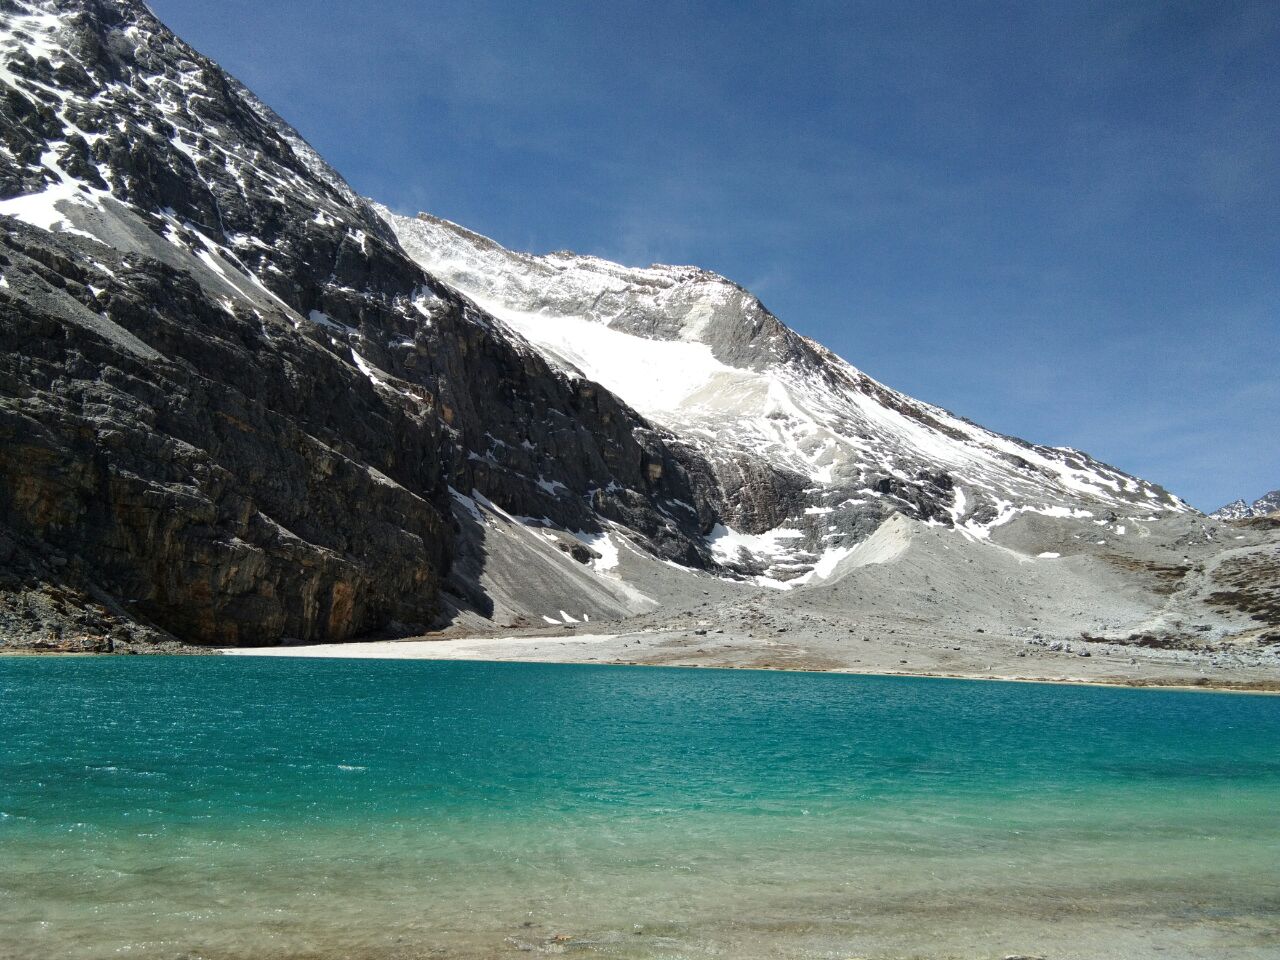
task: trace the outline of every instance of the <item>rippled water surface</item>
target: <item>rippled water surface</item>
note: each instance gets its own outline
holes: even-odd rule
[[[629,957],[998,957],[1018,953],[1063,957],[1280,957],[1280,698],[920,679],[558,665],[216,658],[0,659],[0,957],[315,958],[500,957],[524,952]]]

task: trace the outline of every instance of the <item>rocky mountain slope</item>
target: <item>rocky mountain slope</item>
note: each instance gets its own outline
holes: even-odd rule
[[[517,253],[455,224],[424,214],[409,219],[378,208],[408,253],[433,274],[463,292],[569,376],[602,384],[712,465],[726,506],[708,540],[719,563],[764,582],[795,584],[819,580],[887,517],[896,512],[981,537],[1019,512],[1159,515],[1188,510],[1185,504],[1155,485],[1124,474],[1077,451],[1036,445],[1000,435],[882,385],[826,349],[788,329],[750,293],[723,277],[697,268],[656,265],[639,269],[568,253],[539,256]]]
[[[559,375],[477,308],[409,260],[386,225],[282,121],[212,63],[179,41],[136,0],[9,1],[0,10],[0,520],[0,628],[7,636],[172,636],[203,643],[275,642],[282,638],[339,639],[377,629],[423,628],[462,604],[486,612],[484,595],[448,578],[461,540],[450,489],[481,491],[515,514],[544,516],[589,538],[614,521],[647,550],[697,567],[710,561],[700,533],[716,514],[705,465],[603,389]],[[694,512],[672,517],[660,506],[666,500],[690,503]]]
[[[1161,554],[1113,549],[1170,525],[1156,540],[1203,549],[1220,535],[1173,495],[1077,452],[1004,437],[884,386],[782,324],[751,294],[722,277],[689,267],[630,268],[572,254],[521,255],[444,220],[400,217],[359,197],[281,119],[215,65],[172,35],[139,0],[0,0],[0,643],[94,649],[174,642],[226,645],[315,642],[470,625],[565,627],[747,596],[742,591],[857,606],[859,570],[890,568],[881,548],[909,540],[933,558],[899,588],[916,603],[938,605],[937,583],[1026,606],[1022,592],[1062,583],[1048,561],[1079,550],[1078,588],[1138,591],[1141,596],[1098,628],[1162,617]]]
[[[1221,520],[1238,520],[1256,517],[1265,517],[1273,514],[1280,513],[1280,490],[1273,490],[1250,504],[1243,499],[1238,499],[1212,512],[1209,516]]]

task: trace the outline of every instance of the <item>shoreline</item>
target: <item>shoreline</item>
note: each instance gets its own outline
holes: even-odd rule
[[[187,648],[107,653],[88,650],[0,649],[1,657],[221,656],[366,660],[426,660],[602,666],[654,667],[896,677],[1248,694],[1280,696],[1280,676],[1189,677],[1160,663],[1146,662],[1141,670],[1096,676],[1027,674],[958,669],[950,663],[942,668],[905,670],[871,664],[855,666],[821,657],[798,656],[792,666],[771,655],[768,662],[743,658],[759,651],[732,646],[716,653],[704,649],[672,648],[669,643],[635,649],[642,639],[662,641],[662,633],[646,632],[587,633],[567,635],[538,632],[491,636],[480,635],[357,641],[323,644],[229,648]],[[530,655],[543,645],[550,648],[544,655]],[[630,659],[637,653],[649,654],[649,659]],[[1004,658],[984,657],[987,662]]]
[[[1280,696],[1280,679],[1250,680],[1205,678],[1203,683],[1188,682],[1178,677],[1141,677],[1107,678],[1023,676],[933,671],[898,671],[837,667],[767,666],[729,663],[653,662],[618,660],[604,661],[582,658],[537,658],[514,656],[450,656],[443,649],[440,655],[414,655],[426,645],[453,644],[515,643],[526,645],[539,640],[555,641],[554,636],[502,637],[355,642],[292,647],[224,648],[213,651],[221,656],[274,657],[300,659],[357,659],[542,664],[696,669],[891,677],[1105,687]],[[623,635],[585,635],[574,638],[574,643],[601,643]],[[393,646],[414,645],[414,651],[392,651]],[[365,647],[359,653],[342,649]],[[386,645],[374,650],[368,648],[373,644]]]
[[[214,649],[199,652],[167,651],[147,654],[103,653],[67,651],[17,650],[0,651],[0,658],[62,658],[89,659],[135,656],[157,657],[222,656],[265,657],[296,659],[320,659],[457,662],[642,668],[712,670],[793,674],[833,675],[1051,685],[1102,687],[1139,690],[1160,690],[1269,696],[1280,696],[1280,680],[1208,680],[1202,684],[1188,683],[1176,678],[1131,678],[1119,679],[1011,676],[933,672],[903,672],[833,668],[766,666],[700,663],[657,663],[634,661],[603,661],[576,659],[556,659],[386,656],[333,654],[321,656],[271,652],[282,648],[262,648]]]

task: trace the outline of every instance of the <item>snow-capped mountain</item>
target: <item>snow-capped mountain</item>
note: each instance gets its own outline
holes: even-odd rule
[[[912,399],[879,383],[825,348],[787,328],[749,292],[721,276],[695,267],[656,265],[640,269],[565,252],[539,256],[505,250],[496,242],[443,219],[424,214],[409,219],[377,206],[407,252],[432,274],[459,290],[570,376],[596,381],[713,464],[726,508],[708,537],[717,560],[772,581],[811,580],[895,510],[979,536],[1020,510],[1056,513],[1121,511],[1143,515],[1190,509],[1175,496],[1073,450],[1040,446],[988,431],[943,409]]]
[[[1275,490],[1263,495],[1251,504],[1243,499],[1238,499],[1212,512],[1209,516],[1221,520],[1237,520],[1265,516],[1275,513],[1280,512],[1280,490]]]
[[[441,219],[397,217],[361,198],[292,129],[245,88],[166,29],[140,0],[8,0],[0,5],[0,639],[161,635],[214,644],[343,639],[376,630],[413,631],[463,615],[508,621],[615,616],[661,605],[663,584],[697,571],[784,588],[820,582],[895,511],[977,541],[1022,512],[1061,517],[1155,516],[1187,510],[1176,497],[1076,452],[1009,439],[885,387],[784,325],[739,285],[695,267],[630,268],[575,254],[522,255]],[[616,575],[627,563],[655,574],[652,595]]]

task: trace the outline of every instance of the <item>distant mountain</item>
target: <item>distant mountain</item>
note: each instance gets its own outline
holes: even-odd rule
[[[1280,490],[1273,490],[1250,504],[1241,498],[1212,512],[1210,516],[1216,519],[1225,520],[1235,520],[1261,516],[1266,516],[1280,511]]]
[[[898,513],[976,541],[1020,514],[1089,518],[1121,513],[1149,520],[1190,510],[1179,498],[1077,452],[1008,438],[888,388],[784,325],[744,288],[695,266],[632,268],[577,254],[524,255],[436,217],[402,218],[359,197],[287,124],[220,68],[171,34],[140,0],[7,0],[0,16],[0,638],[171,637],[211,645],[343,639],[375,631],[410,632],[466,615],[513,618],[558,612],[554,600],[571,582],[579,616],[610,617],[661,602],[608,575],[621,550],[670,578],[697,570],[783,589],[821,581],[886,519]]]

